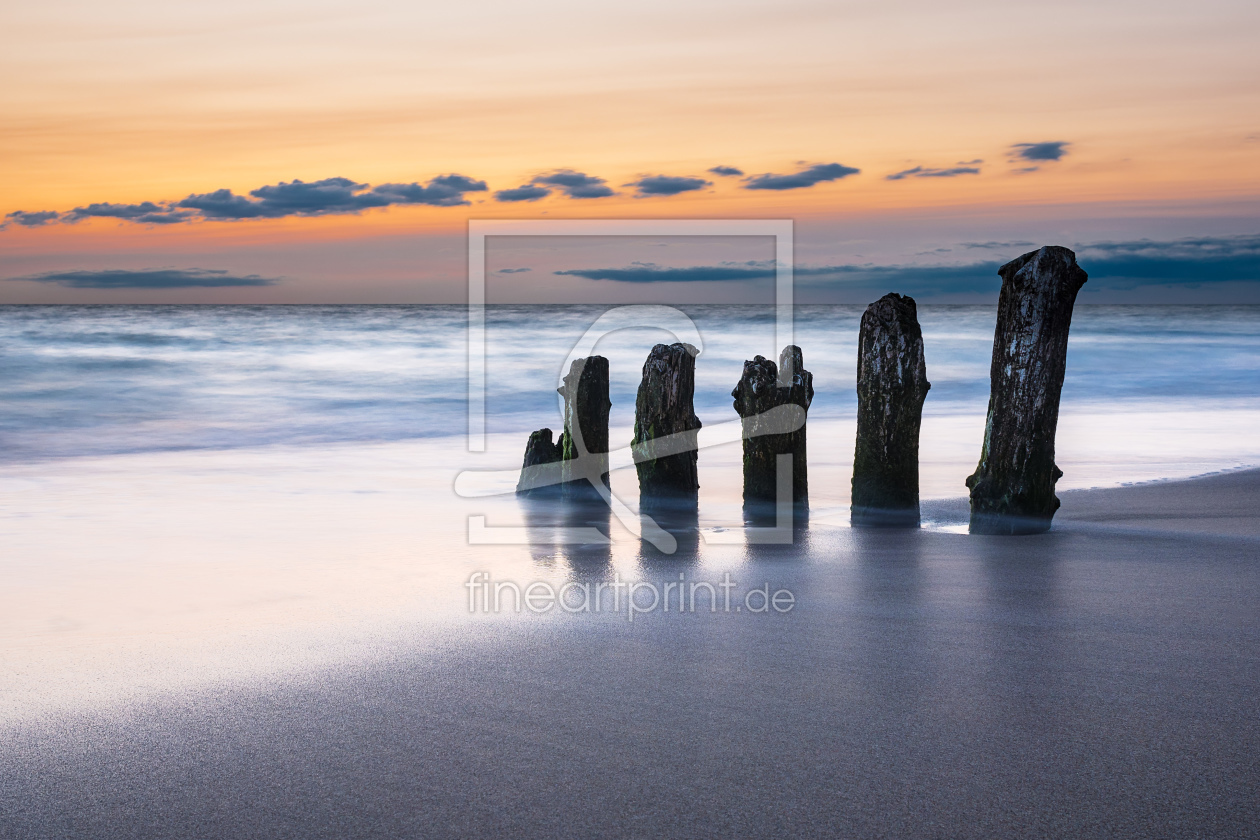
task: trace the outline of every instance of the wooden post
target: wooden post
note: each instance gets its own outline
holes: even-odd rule
[[[789,345],[781,352],[779,362],[780,372],[788,371],[791,383],[786,389],[783,404],[798,405],[806,416],[814,395],[813,374],[804,368],[802,351],[799,346]],[[798,428],[787,434],[783,451],[793,454],[792,469],[793,497],[796,505],[808,505],[808,474],[805,417]]]
[[[808,485],[805,416],[813,397],[812,373],[804,369],[802,351],[793,344],[782,351],[779,366],[759,355],[750,361],[745,361],[741,379],[731,393],[735,409],[741,418],[743,444],[743,496],[745,504],[774,504],[777,500],[777,455],[792,454],[793,503],[802,506],[808,504]],[[799,406],[802,411],[800,427],[792,430],[794,416],[783,413],[771,413],[772,409],[788,405]],[[780,367],[791,372],[790,384],[785,387],[778,385]]]
[[[697,432],[702,426],[693,408],[695,356],[698,350],[689,344],[675,343],[671,345],[658,344],[653,347],[644,364],[636,401],[636,415],[632,451],[639,479],[641,503],[654,497],[696,498],[698,493],[697,458]]]
[[[970,532],[974,534],[1027,534],[1047,531],[1060,503],[1053,490],[1062,473],[1055,463],[1055,437],[1072,312],[1076,295],[1087,278],[1071,250],[1058,246],[1047,246],[1017,258],[998,269],[1003,282],[1000,294],[991,367],[991,391],[983,447],[977,470],[966,480],[971,502]]]
[[[593,356],[574,360],[558,391],[564,398],[564,416],[565,430],[559,442],[562,461],[561,468],[565,498],[593,500],[601,497],[591,481],[598,481],[608,487],[608,461],[609,441],[608,422],[611,403],[609,397],[609,362],[604,356]]]
[[[560,462],[562,458],[562,447],[553,441],[553,432],[549,427],[531,433],[527,443],[521,473],[516,490],[517,495],[535,498],[546,498],[560,496]]]
[[[922,409],[930,384],[926,379],[924,345],[914,299],[891,292],[869,306],[861,319],[857,368],[857,432],[852,484],[851,521],[854,526],[918,528],[920,522],[918,451]]]

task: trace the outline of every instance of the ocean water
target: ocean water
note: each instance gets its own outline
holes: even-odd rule
[[[591,571],[628,578],[659,574],[658,560],[620,516],[603,515],[609,546],[568,545],[551,538],[556,521],[512,495],[527,433],[559,424],[556,384],[569,351],[605,311],[603,307],[491,307],[486,316],[486,450],[471,453],[467,442],[466,311],[461,307],[0,307],[0,724],[57,709],[91,709],[230,680],[275,680],[374,655],[402,633],[412,645],[480,633],[466,612],[464,582],[476,570],[504,579],[562,581]],[[1080,307],[1074,320],[1058,440],[1063,489],[1176,478],[1260,463],[1260,307]],[[611,362],[615,493],[629,509],[637,506],[637,481],[626,454],[642,360],[670,318],[698,336],[696,409],[701,421],[699,532],[685,547],[691,575],[743,574],[752,550],[717,535],[740,528],[740,448],[729,393],[751,355],[777,355],[771,311],[754,307],[691,307],[603,337],[596,348]],[[851,563],[859,547],[845,527],[853,446],[855,350],[861,307],[799,307],[794,331],[817,390],[809,421],[811,530],[830,547],[815,557],[802,542],[802,562]],[[987,398],[993,307],[921,307],[930,382],[921,441],[921,486],[925,499],[959,497],[979,454]],[[951,540],[960,522],[932,520],[924,525]],[[527,539],[498,539],[521,525],[533,526]],[[474,539],[474,522],[488,529],[489,540]]]
[[[76,307],[0,306],[0,464],[152,452],[341,444],[447,438],[443,450],[467,446],[466,310],[460,306]],[[1082,306],[1075,313],[1063,396],[1059,456],[1068,472],[1063,486],[1092,486],[1188,475],[1260,462],[1255,420],[1260,414],[1260,307]],[[486,427],[491,437],[488,456],[468,460],[512,469],[529,430],[560,424],[555,388],[568,351],[608,307],[491,306],[486,315]],[[986,306],[924,306],[920,308],[931,390],[926,402],[922,453],[926,496],[957,495],[978,454],[987,396],[994,309]],[[801,306],[795,314],[795,337],[815,378],[816,397],[810,413],[812,460],[843,466],[851,456],[856,342],[861,306]],[[729,395],[746,357],[777,356],[771,309],[757,306],[684,306],[703,345],[697,365],[696,409],[707,428],[736,420]],[[628,443],[642,359],[653,343],[670,339],[664,330],[641,326],[609,334],[596,349],[611,359],[613,442]]]

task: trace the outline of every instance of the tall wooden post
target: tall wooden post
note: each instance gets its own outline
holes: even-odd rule
[[[609,397],[609,364],[607,358],[600,356],[575,359],[558,392],[564,397],[564,431],[559,442],[562,461],[561,470],[565,497],[573,499],[597,499],[600,495],[591,482],[597,481],[608,487],[609,413],[611,405]]]
[[[559,444],[553,441],[553,432],[549,427],[531,433],[527,442],[522,468],[516,489],[518,495],[535,498],[551,498],[560,496],[562,448]]]
[[[920,521],[918,449],[922,409],[930,384],[926,378],[924,344],[914,299],[891,292],[869,306],[861,319],[857,368],[858,417],[851,500],[851,523],[856,526],[893,527],[918,527]]]
[[[1087,277],[1070,249],[1058,246],[1047,246],[1017,258],[998,269],[1002,280],[991,366],[991,391],[983,447],[977,470],[966,480],[971,502],[970,532],[976,534],[1021,534],[1046,532],[1060,503],[1053,490],[1062,473],[1055,463],[1055,439],[1071,318],[1075,299]]]
[[[655,498],[696,498],[698,493],[697,456],[697,432],[702,426],[694,411],[694,376],[696,348],[688,344],[675,343],[670,345],[658,344],[653,347],[644,364],[636,401],[636,415],[632,451],[639,479],[641,502]]]
[[[741,418],[743,443],[743,496],[745,503],[775,503],[777,499],[777,455],[792,454],[792,484],[794,505],[808,505],[808,480],[805,417],[813,397],[813,376],[804,368],[801,348],[791,344],[781,352],[779,366],[759,355],[750,361],[745,361],[741,379],[732,392],[734,407]],[[790,384],[784,388],[777,383],[781,367],[791,372]],[[789,405],[799,407],[800,413],[776,412],[772,410]]]

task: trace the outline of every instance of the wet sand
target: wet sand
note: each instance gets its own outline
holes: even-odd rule
[[[732,837],[1010,838],[1015,837],[1257,837],[1260,829],[1260,470],[1111,490],[1066,492],[1052,532],[1034,537],[970,537],[945,530],[870,533],[815,524],[795,546],[747,549],[734,576],[792,590],[797,606],[784,615],[654,613],[632,623],[611,615],[469,616],[381,641],[370,657],[234,687],[208,687],[91,712],[59,709],[0,728],[0,836],[17,838],[368,837]],[[694,559],[641,557],[647,578],[702,571]],[[573,580],[604,575],[598,551],[561,556]],[[960,502],[935,502],[924,511],[942,522],[961,521]]]

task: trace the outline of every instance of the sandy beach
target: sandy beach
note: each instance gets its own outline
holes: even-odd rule
[[[653,613],[631,622],[612,614],[463,614],[378,637],[338,663],[84,710],[62,707],[8,721],[0,749],[0,835],[17,838],[368,837],[711,837],[756,836],[1004,838],[1015,837],[1252,837],[1260,824],[1258,692],[1260,685],[1260,470],[1114,489],[1066,492],[1052,532],[1032,537],[970,537],[943,529],[896,533],[812,525],[794,545],[741,549],[735,577],[792,590],[796,603],[788,613]],[[646,577],[700,572],[695,557],[647,558],[640,565]],[[597,553],[585,567],[581,551],[552,558],[572,581],[606,574]],[[925,504],[925,515],[946,519],[966,511],[960,500]]]

